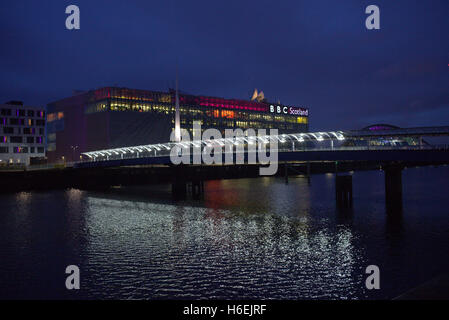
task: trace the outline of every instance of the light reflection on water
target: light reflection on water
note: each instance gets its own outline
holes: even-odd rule
[[[360,256],[352,244],[352,234],[348,228],[342,227],[332,232],[326,227],[313,231],[306,219],[293,220],[289,217],[263,213],[256,215],[241,215],[230,210],[184,207],[178,207],[168,204],[139,203],[89,197],[87,202],[90,212],[86,222],[89,227],[90,242],[86,249],[90,258],[87,268],[97,270],[102,267],[100,272],[92,273],[92,283],[101,288],[115,285],[109,281],[117,281],[114,295],[135,297],[135,287],[143,295],[156,298],[205,298],[209,297],[224,298],[235,296],[243,298],[296,298],[310,294],[311,288],[321,288],[313,295],[317,297],[337,297],[339,290],[350,291],[354,284],[352,273],[356,257]],[[127,266],[131,260],[136,272],[124,272],[119,266]],[[119,282],[127,279],[127,286],[121,287]],[[328,270],[334,270],[334,275],[328,275]],[[95,295],[97,289],[93,288],[91,293]]]
[[[170,198],[169,187],[123,188],[102,192],[67,191],[2,195],[0,199],[4,209],[0,215],[0,257],[2,262],[0,276],[0,298],[135,298],[156,299],[179,298],[185,299],[212,298],[239,299],[330,299],[391,298],[441,272],[447,270],[449,263],[447,256],[449,223],[447,212],[448,201],[443,190],[447,185],[449,170],[445,168],[408,169],[404,174],[404,211],[402,218],[390,219],[385,215],[382,172],[355,172],[354,177],[354,209],[343,212],[335,211],[334,175],[313,175],[310,186],[304,178],[292,178],[287,186],[281,178],[268,178],[214,181],[206,182],[205,200],[174,203]],[[82,273],[81,291],[71,292],[64,289],[65,265],[78,264]],[[378,264],[382,273],[381,290],[373,293],[364,289],[365,269],[370,264]]]

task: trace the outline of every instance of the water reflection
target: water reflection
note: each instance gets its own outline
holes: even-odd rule
[[[288,212],[270,212],[272,206],[261,205],[260,199],[253,199],[259,203],[256,208],[248,205],[238,209],[231,206],[254,201],[246,195],[239,197],[246,188],[252,189],[254,181],[246,181],[236,186],[225,183],[218,189],[216,181],[211,184],[211,191],[204,202],[211,207],[193,207],[188,204],[180,205],[107,199],[88,197],[87,204],[91,213],[87,221],[91,241],[88,247],[90,282],[102,285],[89,288],[89,295],[128,297],[134,294],[137,287],[143,295],[153,298],[229,298],[236,295],[241,298],[298,298],[308,296],[327,298],[338,297],[355,297],[354,282],[360,280],[353,277],[354,264],[364,256],[353,245],[353,236],[350,229],[343,227],[333,231],[333,227],[314,226],[306,216],[310,209],[306,202],[292,209],[297,215],[294,220]],[[291,196],[281,185],[269,189],[273,196],[286,200]],[[267,191],[259,188],[256,193],[262,195]],[[229,193],[228,187],[240,188]],[[226,192],[213,192],[222,187]],[[229,205],[230,209],[218,209]],[[130,269],[130,263],[136,267]]]
[[[404,211],[386,213],[382,172],[358,172],[353,175],[354,195],[354,208],[339,210],[335,208],[335,175],[315,175],[310,186],[306,179],[292,177],[287,186],[282,178],[270,178],[214,181],[206,182],[204,200],[172,202],[169,186],[112,189],[106,192],[86,192],[74,189],[61,192],[27,193],[0,196],[3,210],[0,215],[0,258],[2,270],[0,274],[0,298],[139,298],[154,299],[177,298],[223,298],[230,299],[391,298],[426,280],[430,276],[448,268],[449,224],[447,213],[448,200],[443,187],[448,180],[449,174],[447,170],[425,172],[408,170],[404,177]],[[68,264],[77,264],[82,271],[82,289],[76,293],[65,291],[63,271]],[[382,290],[370,293],[364,289],[365,269],[368,264],[377,264],[382,270]]]

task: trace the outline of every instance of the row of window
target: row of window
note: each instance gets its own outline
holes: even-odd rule
[[[33,128],[27,127],[23,128],[5,127],[3,127],[3,134],[10,134],[8,135],[15,134],[21,134],[34,135],[38,133],[40,135],[44,135],[44,128],[39,128],[37,131],[37,128]]]
[[[41,119],[33,120],[35,119],[13,118],[0,118],[0,124],[5,125],[15,125],[26,126],[24,125],[33,126],[33,125],[40,126],[45,126],[45,120],[39,120]]]
[[[44,153],[44,147],[12,147],[13,153],[37,153]],[[0,147],[0,153],[9,153],[9,147]]]
[[[60,120],[64,118],[64,112],[54,112],[56,113],[51,113],[47,115],[47,122],[52,122],[58,120]]]
[[[244,129],[242,130],[251,129],[267,129],[265,130],[273,129],[282,130],[286,132],[294,133],[298,132],[298,128],[292,125],[287,124],[279,125],[275,125],[271,124],[264,127],[254,128],[255,127],[250,127],[245,124],[241,124],[240,126],[234,127],[216,126],[212,126],[212,128],[219,130],[224,137],[225,133],[226,128],[227,129]],[[186,127],[182,127],[182,129],[184,129],[192,133],[193,133],[193,128],[188,126]],[[208,128],[208,126],[204,126],[203,128],[202,126],[202,132]],[[299,130],[300,131],[305,131],[305,128]],[[267,130],[267,134],[269,133]],[[171,129],[174,130],[174,128]]]
[[[3,108],[0,110],[0,114],[3,116],[9,116],[14,115],[18,117],[26,117],[24,116],[33,117],[44,118],[45,116],[45,112],[41,110],[33,110],[15,109],[15,110],[7,108]]]
[[[269,122],[284,122],[304,124],[308,124],[308,117],[301,116],[281,115],[274,115],[263,113],[216,109],[205,108],[199,109],[195,107],[189,107],[181,106],[180,109],[181,117],[185,117],[202,118],[207,117],[244,120],[261,120]],[[175,112],[175,107],[171,105],[145,104],[132,104],[120,102],[111,102],[109,109],[106,102],[100,102],[100,103],[89,105],[85,113],[91,113],[109,110],[114,111],[126,111],[149,112],[171,114]]]
[[[306,124],[301,124],[298,128],[298,124],[282,123],[271,123],[255,122],[235,121],[235,125],[233,121],[201,121],[202,129],[211,128],[216,128],[220,130],[224,128],[234,129],[237,128],[246,129],[250,128],[255,129],[271,129],[286,130],[290,132],[300,132],[307,131]],[[181,127],[191,131],[193,127],[193,123],[187,121],[181,120]],[[174,121],[171,122],[174,124]]]
[[[9,143],[7,142],[14,143],[23,143],[25,142],[30,144],[34,143],[39,144],[43,144],[44,140],[45,139],[41,136],[35,137],[31,137],[13,136],[9,137],[9,140],[7,136],[0,136],[0,143]]]
[[[304,120],[299,118],[297,122],[281,122],[277,123],[273,122],[255,121],[246,121],[223,119],[216,119],[212,118],[196,119],[181,117],[181,125],[184,127],[192,127],[194,121],[199,121],[203,126],[208,127],[217,127],[240,128],[264,128],[293,129],[301,127],[302,128],[307,125],[307,118]],[[172,119],[172,123],[174,124],[174,120]],[[303,117],[297,117],[300,118],[305,118]]]
[[[90,101],[96,101],[108,98],[117,99],[123,99],[141,101],[150,101],[167,102],[171,102],[173,96],[167,93],[151,91],[140,90],[136,89],[120,88],[106,87],[94,91],[90,98]]]

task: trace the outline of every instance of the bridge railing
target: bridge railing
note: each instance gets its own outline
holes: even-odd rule
[[[300,152],[323,151],[359,151],[404,150],[449,150],[449,145],[417,145],[377,146],[328,146],[326,145],[309,147],[303,144],[302,144],[289,141],[284,143],[279,143],[277,149],[271,149],[267,146],[266,150],[272,152]],[[83,159],[82,162],[93,162],[115,160],[120,160],[144,158],[163,157],[170,156],[170,149],[162,149],[157,152],[153,151],[131,152],[123,154],[113,154]],[[231,151],[223,146],[222,154],[231,153],[235,154],[237,149],[234,146]],[[190,149],[190,154],[199,154],[192,147]],[[244,145],[244,153],[248,153],[247,145]],[[201,147],[201,152],[203,152],[205,148]]]

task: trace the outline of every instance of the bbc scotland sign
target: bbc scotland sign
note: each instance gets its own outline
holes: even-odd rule
[[[284,114],[300,116],[308,116],[308,109],[300,108],[296,107],[280,106],[270,105],[270,113]]]

